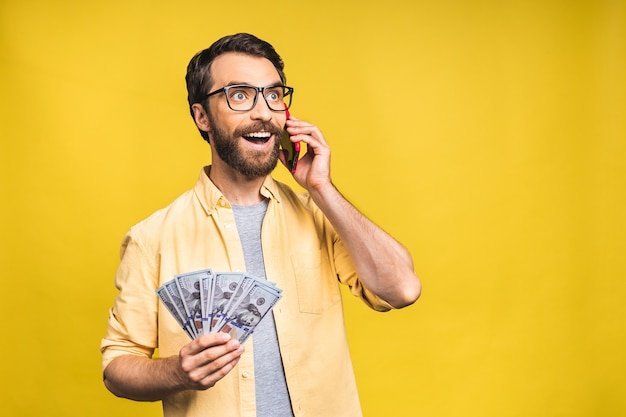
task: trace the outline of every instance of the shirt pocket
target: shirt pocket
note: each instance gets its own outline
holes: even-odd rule
[[[326,256],[323,256],[322,251],[318,251],[314,253],[308,252],[305,254],[293,254],[290,259],[293,266],[298,298],[300,312],[314,314],[322,314],[325,310],[341,301],[341,294],[337,277],[333,273]]]

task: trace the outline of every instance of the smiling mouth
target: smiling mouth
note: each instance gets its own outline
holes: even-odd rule
[[[250,142],[258,144],[263,144],[267,142],[272,136],[272,132],[262,131],[260,132],[254,132],[243,135],[243,138]]]

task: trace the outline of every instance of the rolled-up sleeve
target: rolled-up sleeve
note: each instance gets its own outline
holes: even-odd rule
[[[149,256],[137,237],[136,230],[131,229],[124,239],[121,246],[121,261],[116,275],[115,284],[119,292],[109,313],[106,337],[101,341],[102,363],[102,370],[115,358],[122,355],[130,354],[147,357],[151,357],[157,345],[157,316],[158,300],[155,292],[158,285],[158,274],[156,270],[156,263],[153,256]]]
[[[310,200],[309,203],[314,207],[313,211],[315,215],[316,222],[320,228],[319,236],[324,236],[329,259],[332,259],[333,268],[339,282],[349,287],[351,294],[361,299],[367,306],[376,311],[385,312],[394,308],[386,301],[365,287],[359,278],[351,258],[343,242],[330,222],[324,215],[322,211]]]

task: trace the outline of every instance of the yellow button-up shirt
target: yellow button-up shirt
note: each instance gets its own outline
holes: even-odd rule
[[[267,278],[283,289],[283,297],[273,310],[284,369],[294,415],[298,417],[353,417],[362,415],[345,333],[339,282],[348,285],[352,292],[372,308],[381,311],[391,309],[390,305],[370,292],[361,285],[344,245],[327,219],[306,193],[298,193],[267,176],[260,193],[270,200],[262,227],[262,246]],[[155,290],[177,274],[208,268],[218,271],[245,271],[244,257],[230,204],[207,176],[208,166],[202,171],[195,187],[182,195],[170,205],[131,228],[122,243],[120,264],[115,281],[119,293],[110,312],[107,333],[101,344],[103,370],[116,356],[129,354],[151,357],[157,347],[160,357],[177,355],[181,347],[191,341],[158,299]],[[254,337],[246,341],[246,349],[237,366],[213,387],[205,391],[187,390],[163,399],[164,415],[168,417],[216,416],[255,417]]]

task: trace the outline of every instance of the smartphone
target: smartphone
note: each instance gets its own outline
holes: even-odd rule
[[[300,142],[291,142],[289,133],[286,130],[286,126],[282,133],[280,143],[282,149],[287,160],[287,166],[291,173],[295,172],[299,156],[300,150]],[[285,110],[287,119],[289,119],[290,115],[288,110]]]

